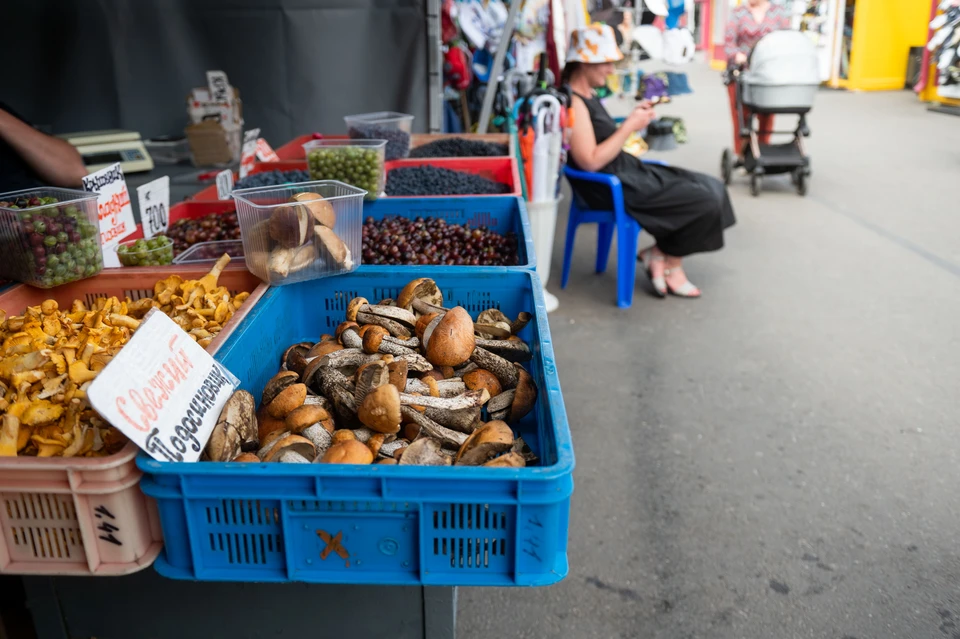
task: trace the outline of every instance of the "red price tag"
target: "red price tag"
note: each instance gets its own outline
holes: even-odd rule
[[[264,138],[258,138],[257,141],[256,156],[259,161],[264,162],[274,162],[279,161],[279,157],[272,148],[266,141]]]

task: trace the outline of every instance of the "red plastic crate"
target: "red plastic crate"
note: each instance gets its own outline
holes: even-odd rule
[[[275,162],[257,163],[250,169],[250,174],[272,171],[307,170],[307,164],[305,159],[298,160],[283,160]],[[230,202],[232,205],[232,200],[219,200],[217,196],[217,191],[216,184],[211,184],[200,191],[186,201],[221,202]],[[234,172],[234,182],[240,179],[237,172]]]
[[[477,175],[509,186],[511,190],[506,193],[482,195],[469,195],[464,197],[485,197],[522,196],[517,161],[511,157],[485,157],[483,158],[431,158],[398,160],[385,163],[388,180],[390,170],[397,168],[423,166],[428,165]],[[388,196],[400,198],[446,197],[457,197],[448,195],[436,196]]]
[[[235,202],[231,199],[227,200],[199,201],[189,200],[178,203],[171,207],[168,213],[170,226],[182,219],[196,219],[212,213],[227,213],[236,210]],[[143,238],[142,225],[138,224],[135,231],[122,240],[134,240]]]

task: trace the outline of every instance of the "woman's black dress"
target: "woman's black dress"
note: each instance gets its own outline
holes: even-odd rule
[[[615,175],[621,180],[627,213],[636,219],[645,230],[655,238],[660,249],[668,255],[682,257],[695,253],[718,250],[724,246],[723,230],[735,224],[735,217],[726,188],[720,180],[707,175],[673,167],[644,163],[633,156],[622,151],[601,172]],[[615,133],[617,125],[597,98],[586,99],[581,96],[588,108],[598,145]],[[576,193],[590,209],[610,209],[612,205],[608,189],[604,186],[590,183],[577,183]],[[571,166],[577,167],[571,156]]]

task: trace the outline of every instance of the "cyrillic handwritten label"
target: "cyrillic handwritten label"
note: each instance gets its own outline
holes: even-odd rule
[[[120,262],[113,247],[123,238],[134,232],[136,226],[127,186],[119,163],[115,163],[82,178],[84,191],[98,193],[98,214],[104,262],[105,267],[120,267]]]
[[[131,339],[100,373],[87,390],[88,399],[100,415],[158,461],[197,461],[218,419],[220,413],[239,381],[164,313],[154,309],[147,314]]]
[[[229,168],[217,173],[216,180],[218,199],[223,200],[230,199],[231,194],[234,186],[233,173]]]
[[[260,129],[258,128],[244,132],[243,141],[241,149],[241,158],[239,170],[239,176],[241,179],[247,176],[255,164],[256,160],[257,144]]]
[[[256,156],[259,161],[264,162],[274,162],[279,161],[279,157],[264,138],[257,138],[257,145]]]
[[[165,233],[169,223],[169,203],[170,183],[169,176],[164,176],[137,188],[140,211],[141,223],[144,237],[148,239],[158,234]]]

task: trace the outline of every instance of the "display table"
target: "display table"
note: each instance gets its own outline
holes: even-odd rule
[[[133,639],[140,636],[155,639],[209,639],[216,636],[237,639],[272,637],[355,638],[389,637],[393,639],[451,639],[455,638],[456,588],[287,584],[191,582],[164,579],[150,568],[129,576],[113,578],[52,577],[23,577],[23,581],[38,639]]]

